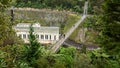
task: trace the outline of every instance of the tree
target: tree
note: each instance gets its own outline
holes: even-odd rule
[[[17,43],[18,39],[15,33],[12,28],[12,23],[11,23],[8,15],[3,12],[5,8],[8,8],[6,7],[10,6],[10,4],[11,0],[0,0],[0,46],[4,46],[5,45]]]
[[[31,24],[30,29],[29,34],[30,32],[29,37],[29,44],[27,45],[25,45],[25,51],[23,53],[23,58],[28,62],[30,66],[34,67],[35,63],[35,62],[40,56],[40,45],[37,40],[35,35],[34,34],[34,30],[32,26]]]
[[[114,55],[120,55],[120,8],[119,10],[120,4],[120,0],[105,0],[103,6],[103,11],[101,19],[102,22],[100,22],[100,26],[103,26],[100,28],[102,28],[100,33],[101,33],[100,37],[101,41],[101,46],[105,49],[107,53]]]
[[[100,14],[102,10],[101,7],[102,4],[104,0],[87,0],[89,1],[88,12],[91,14]]]
[[[75,48],[71,47],[67,47],[69,48],[61,48],[59,52],[58,53],[59,56],[55,58],[56,65],[57,63],[58,65],[58,63],[62,65],[67,68],[72,68],[73,64],[74,53],[76,52]]]
[[[0,0],[0,11],[2,11],[9,6],[10,6],[10,4],[12,0]]]
[[[80,52],[78,50],[75,54],[74,58],[74,62],[73,65],[74,63],[73,68],[95,68],[94,65],[90,64],[90,59],[88,55]]]

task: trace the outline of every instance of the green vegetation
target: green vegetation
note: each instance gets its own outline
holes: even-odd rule
[[[71,40],[75,41],[76,42],[80,42],[80,40],[75,38],[80,38],[78,37],[79,31],[80,30],[82,26],[80,26],[82,25],[78,26],[78,28],[73,32],[69,38]]]
[[[89,30],[90,26],[93,26],[91,25],[93,21],[93,18],[95,17],[90,16],[86,18],[81,24],[82,25],[79,25],[77,29],[73,32],[69,38],[69,39],[74,41],[78,43],[82,43],[80,39],[80,34],[84,34],[84,32],[79,32],[82,30],[86,31],[85,32],[85,38],[89,36],[90,36],[89,39],[86,40],[84,44],[87,44],[88,46],[89,42],[94,42],[93,39],[94,41],[93,37],[95,37],[96,34],[93,34],[94,31],[90,30],[92,31]],[[84,30],[87,29],[87,31]],[[88,26],[89,26],[89,27],[88,28]],[[93,35],[94,36],[92,36],[92,35]]]
[[[87,0],[89,1],[88,12],[90,14],[95,14],[99,15],[102,11],[102,6],[100,5],[102,5],[104,0]]]
[[[27,47],[24,45],[25,46],[21,45],[20,46],[16,45],[12,45],[14,46],[8,45],[10,46],[7,46],[0,48],[0,67],[3,68],[1,67],[7,68],[11,67],[11,68],[15,67],[14,68],[43,68],[72,68],[101,68],[101,67],[104,68],[119,68],[119,63],[117,62],[117,58],[110,55],[108,55],[102,50],[96,50],[90,51],[86,51],[86,53],[84,53],[81,51],[74,49],[76,48],[71,47],[65,48],[61,48],[59,52],[56,54],[52,53],[48,50],[46,49],[42,46],[41,45],[38,52],[36,51],[39,55],[38,56],[34,56],[35,53],[28,54],[28,57],[26,54],[26,53],[30,53],[30,51],[24,47]],[[24,59],[29,59],[30,62],[29,62]],[[35,57],[38,57],[36,60]],[[31,51],[33,51],[32,49]],[[26,56],[24,56],[25,54]]]
[[[101,46],[107,51],[105,52],[109,52],[107,53],[114,55],[119,55],[120,57],[120,47],[119,49],[120,45],[119,47],[120,43],[120,12],[118,11],[120,11],[119,7],[120,5],[120,1],[118,0],[113,0],[115,1],[112,0],[108,1],[110,0],[106,0],[105,2],[104,0],[103,8],[103,12],[101,16],[100,24],[99,25],[104,29],[99,30],[101,31],[100,39],[103,39],[101,40],[100,41]]]
[[[70,10],[70,9],[77,12],[81,12],[82,10],[81,9],[85,1],[83,0],[35,0],[37,1],[31,0],[16,0],[16,2],[13,2],[13,6],[14,5],[17,7],[26,7],[39,8],[48,8],[61,10],[66,9],[66,10]]]
[[[0,46],[4,46],[8,44],[15,44],[20,43],[19,37],[18,39],[15,33],[12,29],[12,23],[9,18],[11,18],[6,14],[4,13],[5,7],[6,9],[9,5],[11,1],[9,0],[5,0],[3,1],[4,0],[0,1]]]
[[[120,41],[120,19],[119,15],[120,17],[120,12],[119,12],[120,10],[118,9],[120,0],[119,2],[119,0],[113,0],[115,1],[111,0],[105,0],[103,3],[102,8],[103,12],[98,15],[94,15],[93,17],[90,17],[88,24],[87,21],[85,26],[96,33],[93,34],[97,33],[96,34],[95,36],[94,34],[94,38],[93,38],[95,42],[99,44],[101,48],[103,48],[107,54],[112,55],[112,56],[117,58],[118,60],[116,61],[114,61],[120,63],[119,57],[120,59],[120,54],[119,49],[120,51],[119,47],[120,43],[119,39]],[[111,60],[110,62],[112,63]],[[107,62],[106,60],[105,62]],[[109,64],[108,66],[110,66]],[[117,66],[116,64],[115,66]]]
[[[10,5],[11,0],[0,0],[0,68],[120,68],[120,43],[120,11],[119,6],[120,0],[106,0],[102,1],[97,0],[91,2],[91,0],[88,0],[92,3],[90,4],[95,4],[99,7],[97,9],[99,8],[102,9],[102,12],[100,11],[99,14],[94,12],[96,14],[95,15],[88,17],[86,21],[84,22],[82,27],[87,27],[88,31],[91,31],[91,33],[86,34],[94,36],[93,40],[100,45],[101,48],[100,49],[92,50],[86,50],[86,48],[84,46],[81,50],[77,50],[73,47],[71,47],[65,48],[61,47],[57,54],[53,53],[49,50],[37,42],[36,38],[33,34],[34,29],[31,27],[30,26],[30,31],[29,40],[30,44],[22,44],[15,34],[15,33],[12,29],[12,25],[13,25],[9,19],[10,17],[6,14],[3,12],[6,7]],[[43,5],[47,7],[49,6],[53,6],[52,8],[55,8],[60,6],[60,4],[62,8],[73,8],[74,4],[76,4],[77,0],[65,0],[63,1],[60,0],[60,2],[57,0],[39,0],[42,4]],[[59,26],[63,27],[64,31],[67,31],[78,18],[79,20],[79,17],[78,16],[74,16],[68,15],[67,21],[63,21],[67,23],[64,24]],[[25,4],[31,6],[35,6],[38,1],[35,2],[34,0],[15,0],[17,1],[17,5],[20,4],[19,6],[25,6]],[[79,27],[71,37],[74,38],[77,33],[79,29],[82,26],[79,26]],[[100,7],[99,6],[101,6],[101,1],[103,2],[102,8]],[[59,5],[56,5],[54,7],[53,5],[54,3]],[[91,10],[91,12],[93,8],[92,8],[88,10]],[[97,5],[99,3],[100,1],[100,5]],[[71,7],[66,7],[69,6]]]
[[[68,10],[80,13],[84,12],[83,11],[83,7],[86,0],[37,0],[33,1],[35,0],[15,0],[12,2],[12,6],[13,5],[17,7],[26,7],[37,8],[41,9],[42,8],[46,8],[49,9],[47,8],[53,9],[64,10]],[[99,14],[101,11],[101,5],[103,1],[104,0],[88,0],[86,1],[90,1],[89,2],[88,12],[91,14]]]
[[[119,3],[118,5],[119,0],[110,1],[106,0],[107,1],[104,1],[102,6],[103,6],[102,10],[104,11],[98,15],[95,15],[88,18],[88,22],[85,22],[84,25],[86,27],[95,32],[91,34],[94,34],[95,37],[94,38],[95,42],[100,44],[100,46],[104,48],[107,52],[107,53],[117,55],[119,55],[118,51],[119,51],[120,40],[119,42],[120,37],[119,32],[120,34],[120,24],[119,24],[120,22],[119,17],[120,19],[119,15],[120,15],[118,7],[119,7]]]
[[[68,31],[69,29],[70,28],[81,18],[77,15],[73,14],[69,14],[68,17],[67,23],[63,25],[65,26],[63,31],[64,33]]]
[[[88,43],[88,44],[92,42],[92,43],[96,44],[96,38],[97,40],[96,36],[97,37],[99,33],[96,29],[100,29],[101,28],[97,27],[98,22],[96,21],[98,20],[96,15],[92,15],[88,17],[84,20],[86,21],[83,21],[82,26],[83,28],[87,28],[87,31],[85,33],[87,40],[86,38],[86,43]],[[87,38],[88,37],[90,38]],[[97,42],[97,44],[98,44],[98,43]]]
[[[38,43],[36,38],[34,34],[33,35],[34,30],[32,26],[31,24],[30,28],[29,37],[29,43],[31,44],[23,46],[25,47],[25,50],[23,54],[23,57],[26,62],[29,63],[30,66],[34,66],[35,65],[35,61],[39,58],[40,52],[40,46],[42,46]]]
[[[5,9],[6,8],[9,6],[10,6],[11,0],[1,0],[0,3],[0,13],[2,10],[2,13]]]

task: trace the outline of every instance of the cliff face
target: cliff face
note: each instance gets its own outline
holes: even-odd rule
[[[87,30],[87,28],[83,28],[79,30],[78,34],[78,38],[83,44],[87,39],[86,38],[86,34],[85,34]]]

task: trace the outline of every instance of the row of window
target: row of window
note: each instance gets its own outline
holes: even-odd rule
[[[42,39],[51,40],[52,39],[51,35],[36,35],[37,40],[38,39]],[[23,39],[28,39],[29,35],[27,34],[19,34],[19,37]],[[56,40],[56,35],[54,35],[54,40]]]

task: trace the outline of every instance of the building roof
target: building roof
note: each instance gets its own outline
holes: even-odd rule
[[[34,32],[47,33],[59,33],[59,27],[50,27],[40,26],[40,24],[36,23],[34,25],[33,23]],[[15,26],[14,25],[14,29],[18,32],[29,32],[30,23],[20,23]]]
[[[29,23],[19,23],[15,26],[20,27],[30,27],[31,24]],[[40,27],[40,24],[39,23],[35,23],[34,22],[33,27]]]

